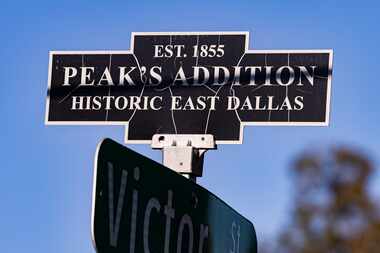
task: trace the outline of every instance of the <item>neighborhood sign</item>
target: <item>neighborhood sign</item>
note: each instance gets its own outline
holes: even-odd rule
[[[141,253],[159,252],[168,253],[257,253],[257,240],[253,225],[225,203],[207,190],[165,167],[109,139],[105,139],[98,146],[95,162],[93,197],[92,230],[93,241],[97,252],[114,253],[118,252]]]
[[[243,125],[256,125],[323,126],[328,125],[331,84],[332,60],[332,50],[248,50],[249,32],[180,32],[178,33],[132,33],[131,49],[127,51],[51,51],[50,56],[46,120],[46,124],[105,124],[126,125],[126,143],[150,143],[153,134],[213,134],[217,143],[242,143]]]

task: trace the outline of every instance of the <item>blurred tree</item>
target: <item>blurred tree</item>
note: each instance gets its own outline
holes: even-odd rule
[[[379,211],[369,194],[368,189],[369,178],[374,171],[372,163],[360,154],[349,150],[340,148],[323,154],[305,154],[295,161],[292,171],[295,194],[294,199],[293,213],[290,223],[280,236],[277,252],[294,253],[380,253],[380,222]]]

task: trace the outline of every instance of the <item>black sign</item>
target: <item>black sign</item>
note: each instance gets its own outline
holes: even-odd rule
[[[305,125],[322,126],[328,124],[332,65],[332,50],[248,50],[248,32],[199,32],[197,33],[132,33],[131,51],[63,51],[50,53],[49,82],[46,116],[46,124],[118,124],[127,125],[126,141],[133,143],[150,142],[153,134],[213,134],[217,143],[241,143],[243,125]]]
[[[93,202],[92,233],[95,249],[100,253],[114,253],[118,252],[141,253],[157,252],[168,253],[188,252],[207,253],[257,253],[257,241],[253,224],[207,190],[169,169],[107,138],[99,145],[95,159]]]

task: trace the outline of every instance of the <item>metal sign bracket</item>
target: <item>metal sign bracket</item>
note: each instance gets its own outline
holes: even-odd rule
[[[208,150],[217,148],[213,135],[207,134],[203,135],[199,134],[184,134],[180,135],[172,134],[154,134],[152,140],[151,147],[154,149],[161,149],[163,152],[163,164],[171,169],[195,182],[197,177],[201,177],[203,172],[204,153]]]

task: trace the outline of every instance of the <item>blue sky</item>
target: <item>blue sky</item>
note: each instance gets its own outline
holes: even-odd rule
[[[378,25],[380,4],[376,1],[223,1],[64,1],[5,1],[1,3],[0,64],[0,112],[4,120],[0,126],[1,138],[1,177],[0,240],[3,252],[93,252],[90,235],[90,221],[93,159],[96,146],[101,138],[110,137],[122,142],[125,128],[116,126],[44,126],[44,120],[49,50],[129,50],[131,31],[250,31],[250,49],[334,49],[331,114],[330,127],[249,127],[245,129],[244,144],[219,146],[219,150],[207,152],[203,178],[199,182],[224,200],[254,223],[260,240],[271,238],[285,225],[289,216],[292,187],[289,174],[289,167],[293,158],[303,150],[313,148],[326,149],[328,145],[349,145],[367,152],[378,168],[380,153],[379,134],[380,130],[379,87],[378,79],[380,34]],[[161,153],[152,150],[146,145],[133,145],[132,148],[156,160],[160,160]],[[378,174],[374,179],[372,189],[379,201],[380,181]]]

